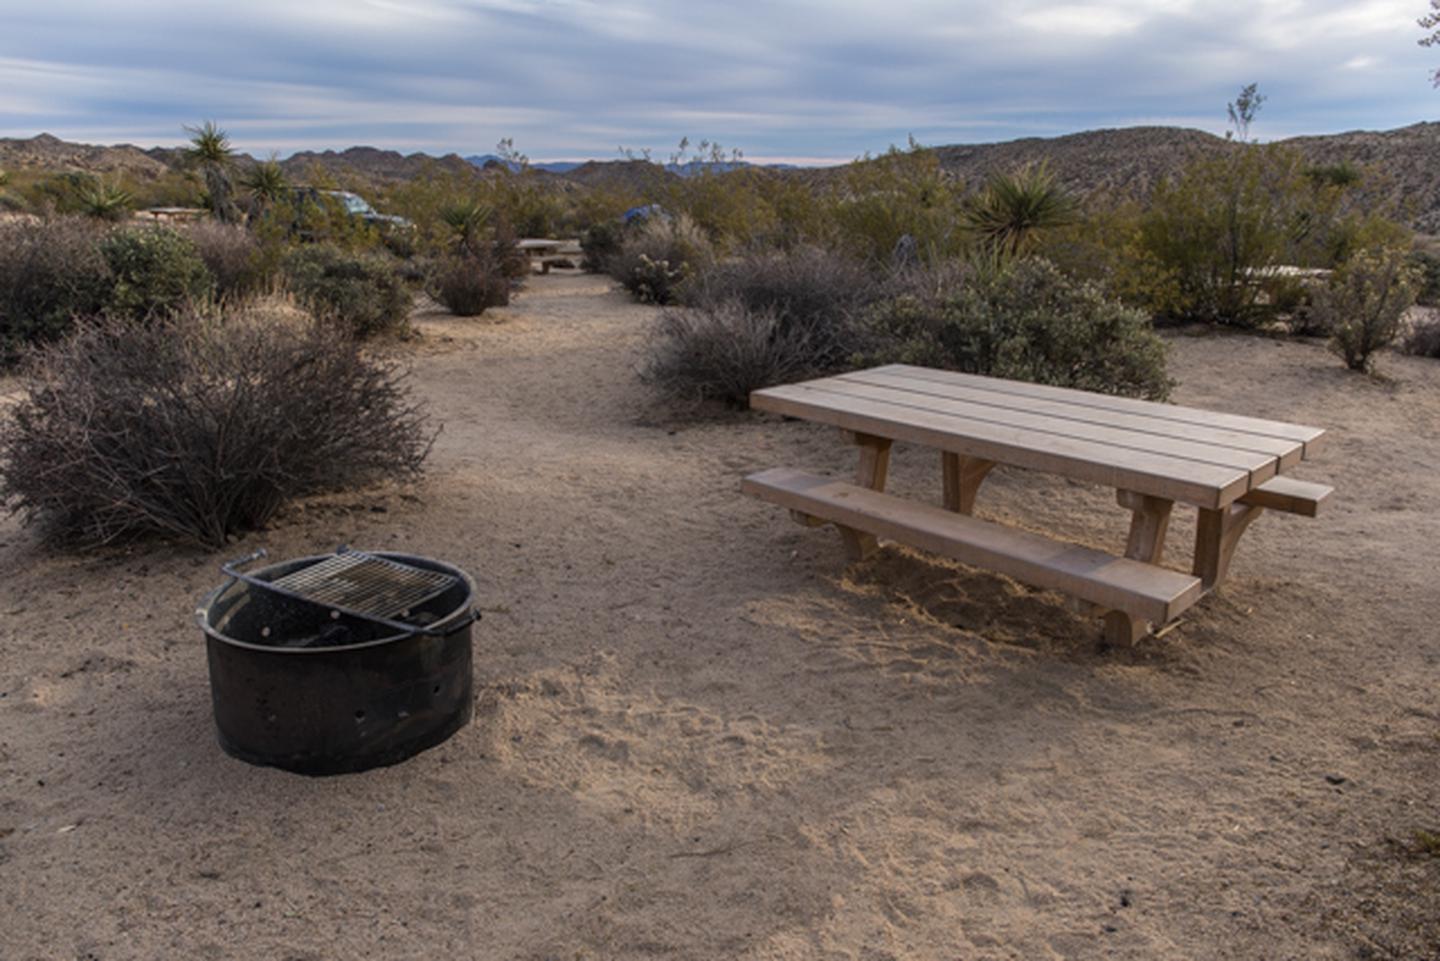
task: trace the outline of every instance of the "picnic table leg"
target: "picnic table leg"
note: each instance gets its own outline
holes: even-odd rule
[[[1125,554],[1127,558],[1158,565],[1163,553],[1164,542],[1174,501],[1121,489],[1117,494],[1118,503],[1132,511],[1132,515]],[[1105,641],[1111,645],[1133,645],[1148,632],[1148,624],[1122,611],[1112,610],[1105,613]]]
[[[859,447],[860,455],[856,473],[856,485],[878,491],[883,491],[887,478],[892,441],[887,438],[844,430],[844,435]],[[854,560],[862,560],[874,553],[878,546],[877,538],[873,535],[837,524],[849,555]]]
[[[1264,509],[1260,506],[1236,503],[1223,509],[1199,509],[1192,574],[1200,578],[1205,591],[1213,590],[1225,578],[1240,537]]]
[[[972,515],[978,490],[996,462],[983,459],[968,457],[953,452],[942,452],[943,495],[945,509],[967,515]]]

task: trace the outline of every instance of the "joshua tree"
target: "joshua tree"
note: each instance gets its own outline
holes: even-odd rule
[[[231,223],[239,220],[239,212],[232,199],[233,189],[231,170],[233,163],[233,153],[227,134],[212,121],[207,120],[199,127],[185,126],[185,130],[192,135],[190,148],[186,151],[187,158],[200,168],[205,182],[210,207],[215,216],[223,222]]]
[[[1424,30],[1433,31],[1418,43],[1423,46],[1440,46],[1440,0],[1430,0],[1431,12],[1419,18],[1418,23]],[[1436,69],[1433,79],[1435,86],[1440,87],[1440,68]]]
[[[1077,206],[1072,197],[1057,184],[1047,166],[1042,163],[1022,168],[1012,173],[992,175],[985,189],[966,204],[964,214],[967,227],[982,238],[994,253],[1003,257],[1015,257],[1030,251],[1044,230],[1073,223],[1077,215]]]

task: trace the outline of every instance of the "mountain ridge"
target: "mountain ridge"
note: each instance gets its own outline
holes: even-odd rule
[[[1089,130],[1053,137],[1033,137],[995,143],[932,146],[943,170],[968,185],[978,185],[994,173],[1044,161],[1064,187],[1083,195],[1102,193],[1142,197],[1192,158],[1235,148],[1234,142],[1190,127],[1140,126]],[[1388,131],[1361,130],[1286,138],[1272,143],[1294,147],[1312,165],[1348,163],[1380,173],[1381,191],[1417,229],[1440,234],[1440,122],[1422,122]],[[26,139],[0,139],[0,169],[71,170],[152,180],[182,164],[183,148],[141,148],[131,144],[108,146],[69,143],[47,133]],[[494,155],[427,154],[358,146],[344,150],[301,151],[279,162],[292,179],[307,179],[319,173],[337,180],[405,181],[428,173],[483,174],[506,164]],[[543,176],[579,186],[642,186],[672,176],[696,172],[692,169],[675,170],[639,159],[537,162],[530,169]],[[806,168],[747,164],[746,168],[825,179],[846,167]],[[243,166],[258,162],[243,153],[236,160]]]

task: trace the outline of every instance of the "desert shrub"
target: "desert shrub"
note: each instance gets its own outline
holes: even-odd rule
[[[1270,274],[1258,279],[1257,283],[1261,292],[1260,302],[1266,305],[1273,316],[1287,318],[1290,332],[1306,336],[1326,336],[1329,332],[1321,325],[1322,321],[1311,308],[1313,286],[1306,277],[1284,272]]]
[[[782,338],[797,332],[811,354],[811,366],[819,370],[845,362],[853,352],[852,319],[859,309],[880,294],[875,277],[861,264],[842,254],[813,247],[799,247],[787,253],[761,252],[713,264],[695,276],[685,289],[685,303],[698,307],[714,307],[735,302],[751,313],[772,313]]]
[[[888,264],[902,236],[912,237],[919,254],[929,262],[960,252],[966,244],[965,232],[959,228],[963,208],[959,186],[944,173],[936,153],[912,141],[906,151],[892,147],[885,155],[849,165],[824,198],[829,232],[846,253],[875,264]]]
[[[1314,309],[1331,333],[1331,349],[1354,371],[1371,372],[1374,352],[1393,343],[1400,334],[1405,312],[1414,304],[1417,284],[1403,253],[1394,248],[1379,248],[1358,254],[1332,276],[1330,285],[1316,293]]]
[[[454,314],[461,316],[478,316],[491,307],[508,305],[510,297],[510,282],[499,264],[492,256],[479,254],[457,254],[440,262],[431,280],[429,289],[432,296]]]
[[[1300,206],[1312,191],[1297,153],[1249,144],[1237,146],[1221,156],[1203,158],[1189,165],[1176,179],[1159,184],[1140,224],[1140,244],[1164,279],[1158,278],[1148,286],[1168,294],[1165,300],[1148,305],[1159,312],[1186,319],[1251,327],[1271,316],[1256,278],[1272,267],[1293,259],[1288,257]]]
[[[674,265],[668,260],[652,260],[648,254],[640,253],[638,262],[631,269],[624,282],[624,286],[642,303],[660,305],[673,304],[678,298],[678,292],[690,273],[689,263],[682,262]]]
[[[651,341],[648,362],[642,376],[669,397],[690,402],[716,400],[744,408],[752,390],[803,378],[814,370],[814,354],[803,327],[785,325],[774,309],[750,310],[734,299],[689,309],[671,309],[663,312]]]
[[[1154,332],[1145,314],[1105,297],[1098,285],[1072,280],[1044,260],[1026,260],[997,271],[971,274],[963,283],[930,292],[907,293],[878,302],[867,311],[865,322],[869,343],[859,358],[865,363],[903,362],[1128,396],[1164,399],[1172,386],[1165,369],[1165,344]]]
[[[489,256],[498,269],[501,275],[511,280],[517,280],[529,276],[531,270],[529,257],[521,250],[514,232],[502,221],[496,228],[488,248]]]
[[[336,324],[354,336],[362,338],[405,330],[412,297],[390,259],[384,254],[351,252],[329,245],[305,245],[291,251],[284,259],[284,275],[297,299],[316,316]]]
[[[111,271],[99,249],[97,232],[92,225],[69,218],[47,221],[16,220],[0,223],[0,365],[13,364],[24,346],[42,344],[62,338],[73,328],[75,317],[96,314],[107,304],[113,284]]]
[[[1149,276],[1131,288],[1149,295],[1146,306],[1169,318],[1256,327],[1284,313],[1286,304],[1269,296],[1264,280],[1278,266],[1337,267],[1359,250],[1405,243],[1410,232],[1375,209],[1362,209],[1366,199],[1353,193],[1354,178],[1308,173],[1298,153],[1288,147],[1232,144],[1224,152],[1192,162],[1176,177],[1159,185],[1141,218],[1137,245]]]
[[[289,499],[419,470],[433,436],[395,367],[364,357],[352,340],[331,326],[253,310],[215,321],[187,313],[139,325],[117,318],[83,323],[70,338],[37,352],[24,383],[24,395],[0,429],[0,496],[54,542],[94,545],[153,534],[208,547],[223,546],[231,534],[260,527]]]
[[[607,272],[609,260],[619,254],[624,240],[624,226],[619,220],[608,220],[592,224],[581,234],[580,243],[584,257],[582,268],[588,272]]]
[[[1410,254],[1410,263],[1417,276],[1417,285],[1416,302],[1423,306],[1431,307],[1440,306],[1440,254],[1422,250],[1416,250]]]
[[[190,242],[212,278],[216,295],[222,299],[242,298],[258,293],[268,280],[256,237],[242,227],[211,221],[202,221],[182,227],[182,233]]]
[[[680,288],[691,273],[702,268],[712,257],[711,246],[702,231],[688,218],[682,215],[676,217],[656,216],[648,217],[641,226],[629,232],[619,252],[610,261],[609,272],[641,302],[663,305],[673,303],[680,295]]]
[[[1440,359],[1440,317],[1432,317],[1415,323],[1404,342],[1405,351],[1413,355]]]
[[[118,230],[105,236],[99,248],[113,274],[114,284],[106,310],[118,315],[141,320],[179,312],[211,294],[213,281],[194,244],[174,229],[160,227],[140,227]]]

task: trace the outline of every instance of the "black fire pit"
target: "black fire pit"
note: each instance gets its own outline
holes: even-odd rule
[[[347,773],[396,763],[444,741],[469,721],[472,708],[472,664],[473,584],[462,570],[431,559],[396,553],[367,553],[342,548],[335,553],[286,561],[244,573],[239,568],[264,556],[264,551],[221,569],[232,579],[205,598],[196,615],[206,636],[214,716],[222,749],[238,759],[314,776]]]

